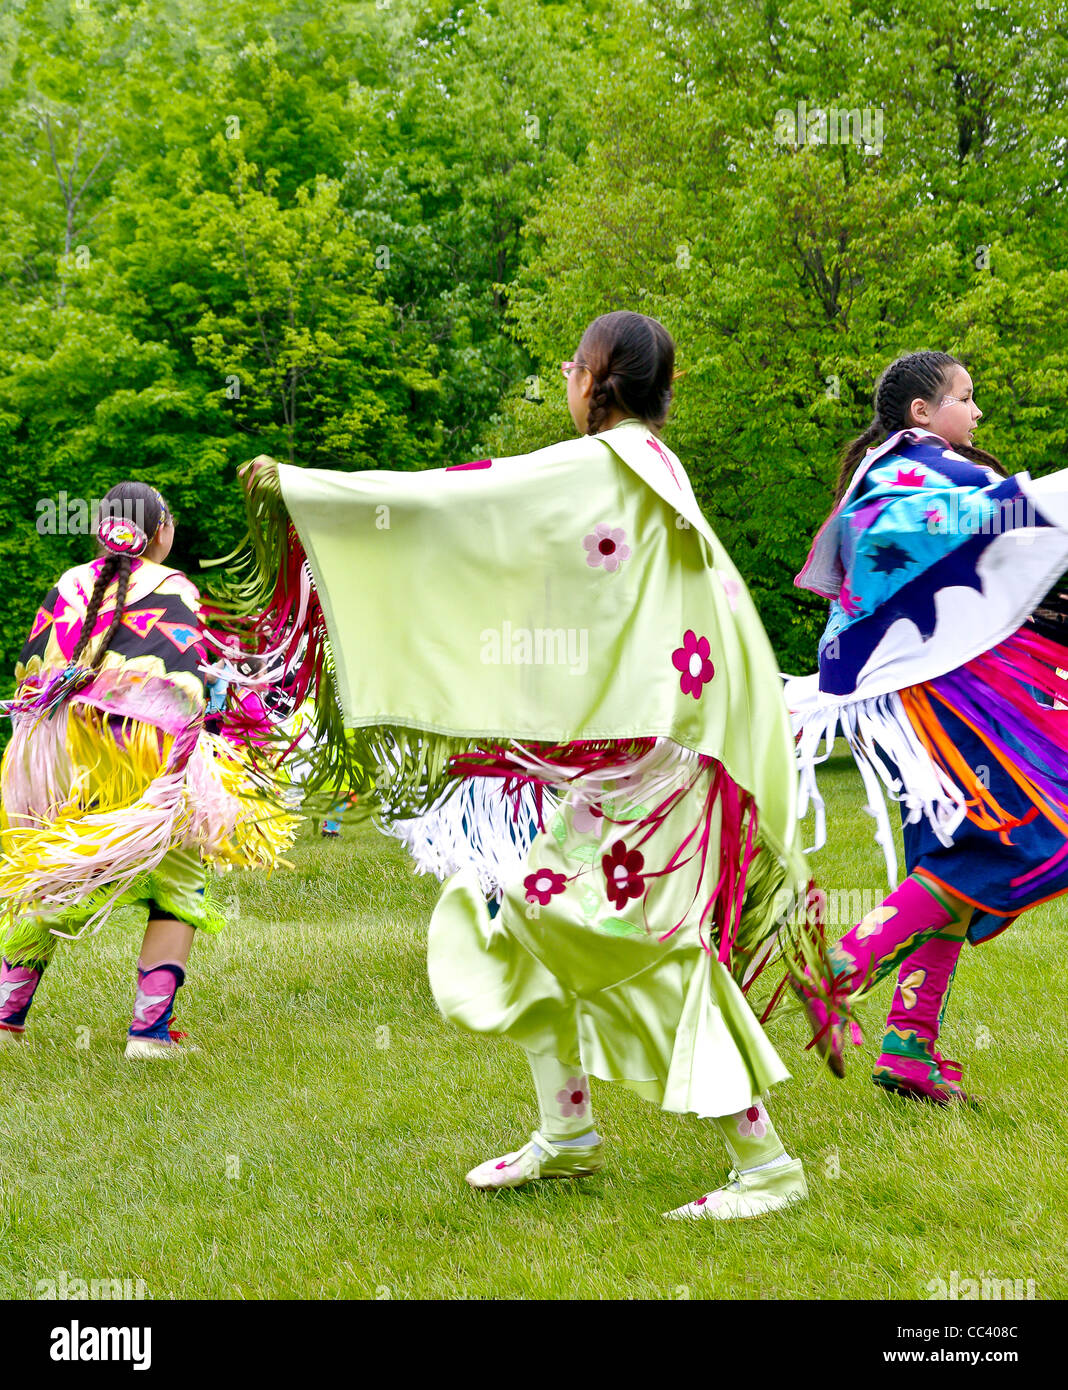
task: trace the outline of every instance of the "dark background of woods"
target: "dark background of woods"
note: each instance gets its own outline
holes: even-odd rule
[[[62,569],[93,553],[75,510],[58,512],[67,534],[39,535],[40,502],[97,498],[121,476],[145,477],[170,498],[181,523],[175,558],[189,569],[234,547],[245,527],[234,468],[259,451],[315,467],[415,469],[538,447],[570,433],[559,366],[595,314],[628,306],[660,317],[677,338],[682,377],[667,438],[688,467],[702,503],[750,585],[785,670],[811,669],[824,606],[791,585],[828,503],[838,447],[867,423],[875,375],[897,352],[931,346],[964,354],[987,417],[976,440],[1016,469],[1047,470],[1066,463],[1068,22],[1064,5],[1017,3],[964,7],[809,0],[442,3],[282,4],[23,0],[0,13],[0,522],[0,657],[4,686],[38,602]],[[776,140],[776,113],[799,103],[879,112],[883,147]]]

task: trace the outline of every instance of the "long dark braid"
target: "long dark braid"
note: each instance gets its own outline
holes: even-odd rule
[[[612,409],[621,409],[638,417],[657,432],[665,423],[673,395],[675,345],[666,328],[656,319],[630,311],[616,311],[600,316],[588,326],[579,345],[576,361],[590,372],[593,380],[587,415],[587,434],[594,435],[601,431]]]
[[[118,584],[115,613],[111,623],[101,638],[91,665],[92,670],[98,669],[122,618],[132,566],[133,557],[129,555],[109,555],[103,565],[95,583],[77,644],[71,658],[71,664],[77,664],[88,645],[95,627],[104,595],[113,578],[118,574]]]
[[[587,434],[594,435],[600,432],[607,416],[613,408],[623,408],[615,375],[611,373],[603,379],[595,378],[590,397],[587,416]]]
[[[962,366],[958,359],[944,352],[922,351],[899,357],[884,370],[877,384],[874,397],[874,418],[864,433],[850,443],[842,453],[835,494],[836,507],[847,490],[857,466],[868,450],[889,436],[913,425],[909,413],[911,402],[917,398],[932,402],[947,389],[954,370]],[[993,454],[969,444],[953,444],[955,452],[1004,476],[1007,470]]]
[[[106,591],[113,579],[118,578],[114,615],[109,626],[99,639],[90,669],[98,670],[122,620],[134,559],[141,555],[162,524],[170,519],[170,512],[161,495],[147,484],[127,480],[114,486],[101,501],[97,533],[101,543],[100,552],[106,557],[95,582],[77,643],[73,651],[70,664],[77,665],[90,643]]]

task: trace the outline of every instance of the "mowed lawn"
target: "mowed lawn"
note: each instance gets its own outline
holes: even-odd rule
[[[368,826],[324,842],[307,823],[293,855],[295,870],[227,882],[236,917],[227,933],[196,942],[179,1016],[202,1050],[172,1063],[126,1064],[121,1053],[131,1005],[136,933],[114,925],[87,945],[59,950],[38,995],[28,1045],[0,1050],[4,1113],[0,1161],[0,1294],[33,1299],[42,1280],[142,1279],[147,1297],[170,1298],[926,1298],[932,1279],[1033,1279],[1036,1298],[1065,1297],[1068,1238],[1064,1196],[1065,907],[1046,904],[990,945],[964,951],[944,1036],[944,1051],[965,1064],[965,1081],[986,1099],[982,1110],[942,1110],[885,1096],[869,1082],[890,984],[865,1011],[868,1041],[840,1083],[803,1050],[804,1029],[793,1015],[771,1025],[773,1039],[795,1075],[771,1095],[771,1113],[791,1153],[804,1158],[812,1197],[793,1211],[749,1222],[664,1223],[659,1213],[722,1182],[729,1164],[711,1123],[661,1113],[620,1087],[594,1083],[596,1118],[609,1146],[603,1175],[491,1195],[471,1193],[462,1180],[468,1166],[521,1143],[537,1121],[526,1064],[516,1046],[463,1033],[439,1018],[426,981],[424,936],[438,885],[412,873],[402,848]],[[834,842],[812,859],[817,878],[830,889],[882,893],[882,864],[852,765],[836,760],[824,775]]]

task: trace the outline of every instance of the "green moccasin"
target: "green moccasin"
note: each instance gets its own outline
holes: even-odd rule
[[[795,1159],[786,1164],[747,1173],[732,1170],[726,1184],[686,1205],[662,1214],[668,1219],[711,1219],[726,1220],[759,1216],[782,1209],[807,1198],[808,1190],[801,1160]]]
[[[466,1175],[467,1184],[479,1190],[489,1190],[518,1187],[539,1179],[591,1176],[603,1167],[603,1145],[599,1143],[587,1146],[559,1146],[535,1131],[527,1144],[517,1151],[480,1164]]]

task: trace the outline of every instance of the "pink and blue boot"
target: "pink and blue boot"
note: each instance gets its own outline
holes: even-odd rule
[[[26,1032],[26,1018],[35,993],[42,976],[46,962],[29,962],[13,965],[4,958],[0,967],[0,1044],[21,1040]]]
[[[170,1028],[176,993],[185,980],[185,968],[177,961],[165,961],[145,970],[138,962],[138,983],[133,1018],[129,1031],[125,1054],[126,1059],[147,1059],[173,1056],[180,1052],[195,1051],[195,1047],[176,1038]]]
[[[873,1071],[873,1082],[885,1089],[907,1097],[942,1105],[979,1102],[960,1085],[962,1071],[958,1064],[941,1056],[936,1046],[952,980],[963,943],[961,938],[935,935],[902,963],[880,1055]]]
[[[852,1004],[925,942],[955,920],[952,908],[937,887],[924,878],[910,876],[828,951],[828,961],[835,977],[826,1003],[813,988],[794,984],[805,1006],[813,1036],[813,1044],[836,1076],[844,1076],[844,1024],[849,1023],[853,1043],[860,1044],[859,1030],[850,1016]]]

